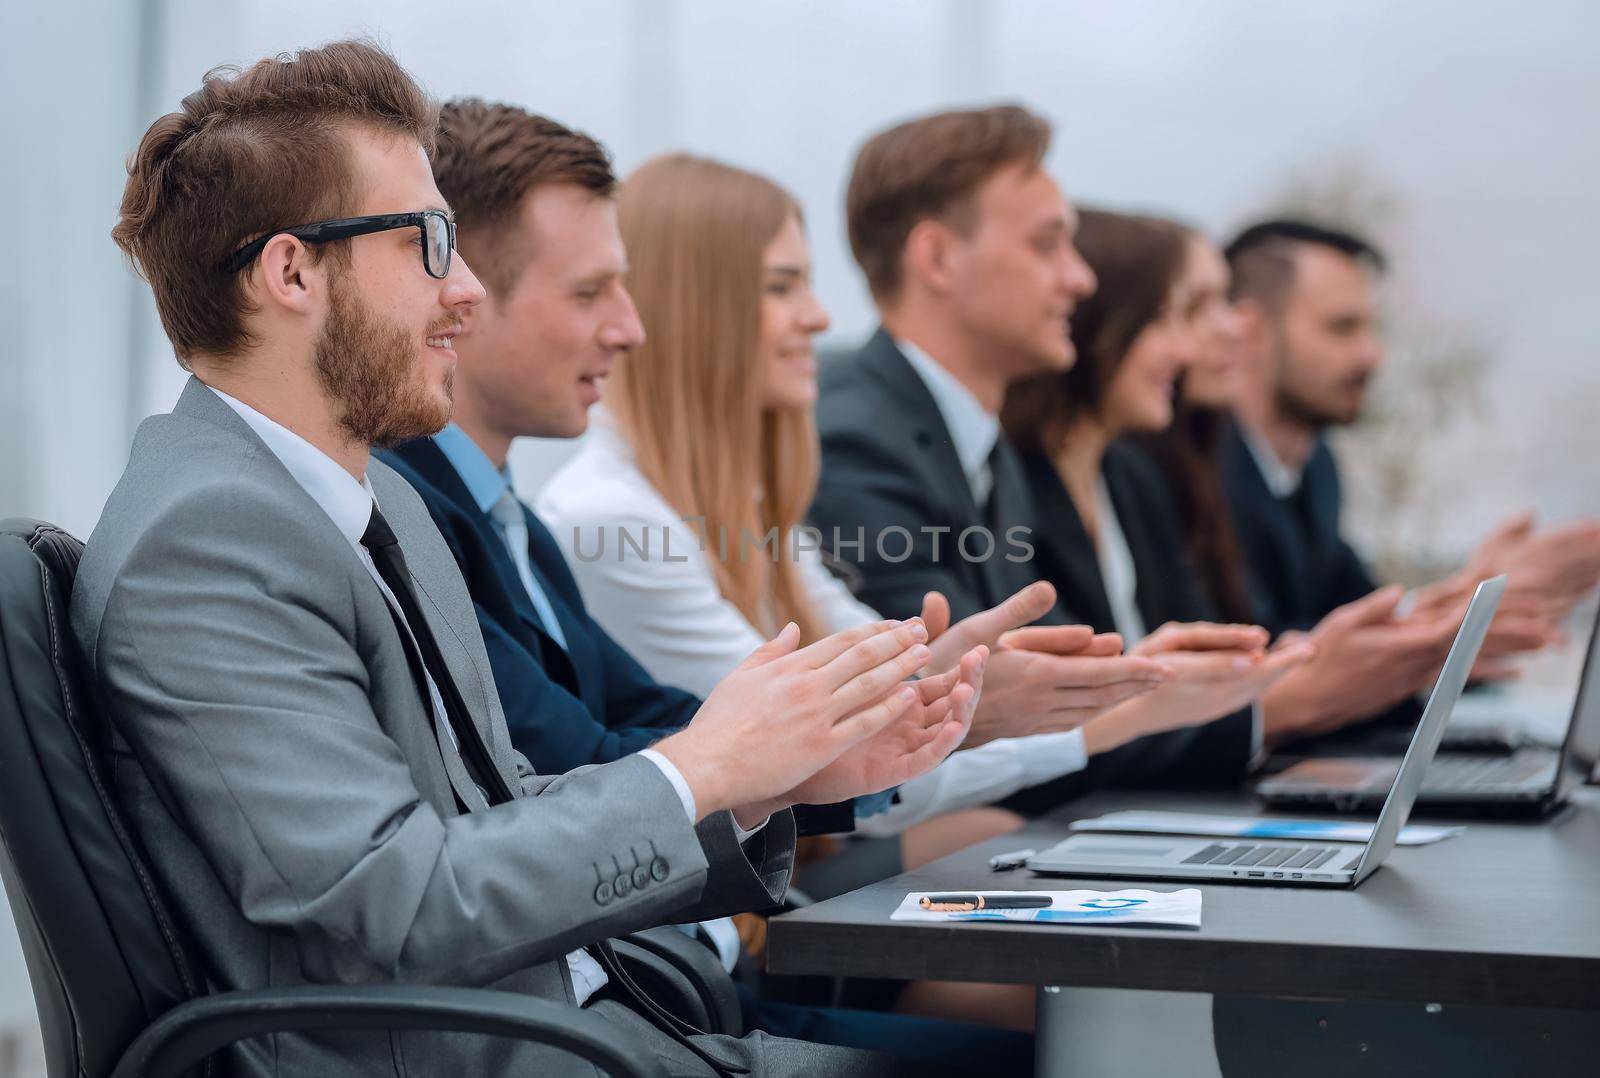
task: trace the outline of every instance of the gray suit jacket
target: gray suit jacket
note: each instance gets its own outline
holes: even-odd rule
[[[785,813],[741,848],[726,812],[691,827],[670,784],[651,762],[635,756],[559,776],[538,776],[512,748],[469,596],[449,551],[413,489],[375,459],[367,473],[410,566],[419,602],[496,764],[519,799],[462,816],[455,795],[469,779],[450,738],[423,706],[384,598],[344,536],[247,425],[213,393],[192,380],[173,411],[141,425],[128,465],[87,546],[72,599],[72,623],[113,728],[112,762],[117,788],[167,892],[197,939],[205,974],[218,990],[317,982],[430,982],[493,987],[556,999],[574,999],[563,954],[617,933],[772,905],[784,892],[792,862],[793,824]],[[573,1058],[509,1040],[420,1032],[268,1037],[233,1050],[232,1072],[279,1075],[455,1075],[570,1073]],[[660,858],[666,877],[618,898],[597,884]]]

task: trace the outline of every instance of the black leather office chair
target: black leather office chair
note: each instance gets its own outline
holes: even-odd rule
[[[338,1029],[426,1028],[518,1038],[558,1046],[616,1076],[665,1077],[660,1063],[629,1031],[566,1004],[490,990],[413,986],[307,986],[206,994],[191,962],[187,934],[162,896],[116,806],[99,760],[103,731],[81,678],[80,663],[68,622],[68,600],[83,545],[60,529],[29,519],[0,520],[0,876],[15,916],[42,1028],[50,1078],[168,1076],[190,1071],[222,1046],[267,1033]]]

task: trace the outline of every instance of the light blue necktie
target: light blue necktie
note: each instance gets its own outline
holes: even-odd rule
[[[528,556],[529,538],[523,507],[509,488],[491,509],[490,514],[496,525],[521,578],[525,589],[547,633],[564,651],[568,648],[558,620],[549,600],[533,572]]]

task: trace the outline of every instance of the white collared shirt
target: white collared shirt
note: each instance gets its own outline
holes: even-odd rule
[[[989,412],[961,381],[914,343],[896,339],[895,343],[930,392],[948,429],[952,444],[969,485],[975,502],[981,508],[987,502],[993,482],[989,460],[1000,435],[1000,420]]]
[[[1115,506],[1102,472],[1096,475],[1096,494],[1099,524],[1095,547],[1103,584],[1115,629],[1122,636],[1126,647],[1131,647],[1147,636],[1147,629],[1137,603],[1137,573],[1134,558],[1116,513]]]

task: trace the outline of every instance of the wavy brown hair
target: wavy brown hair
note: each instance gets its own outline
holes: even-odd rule
[[[199,88],[184,98],[179,109],[152,122],[127,164],[128,177],[112,237],[151,285],[161,321],[181,365],[187,369],[192,355],[235,356],[253,344],[243,322],[248,309],[242,287],[250,269],[235,273],[220,268],[225,258],[247,242],[273,231],[352,214],[361,194],[346,132],[364,127],[410,139],[432,153],[437,117],[435,105],[395,59],[376,45],[352,39],[261,60],[247,68],[221,67],[207,73]],[[307,246],[313,263],[330,254],[337,268],[348,255],[348,240]]]
[[[619,223],[630,261],[627,283],[649,336],[643,346],[621,359],[608,381],[606,400],[644,475],[681,516],[701,520],[721,591],[757,629],[769,633],[793,619],[808,643],[825,635],[801,584],[790,550],[791,536],[813,500],[819,468],[819,443],[811,408],[773,412],[761,406],[763,372],[758,359],[762,305],[762,256],[788,219],[801,216],[797,200],[766,177],[704,158],[676,153],[649,160],[624,181],[618,203]],[[771,556],[741,537],[759,539],[775,530],[780,540]],[[725,556],[718,537],[728,536]]]

